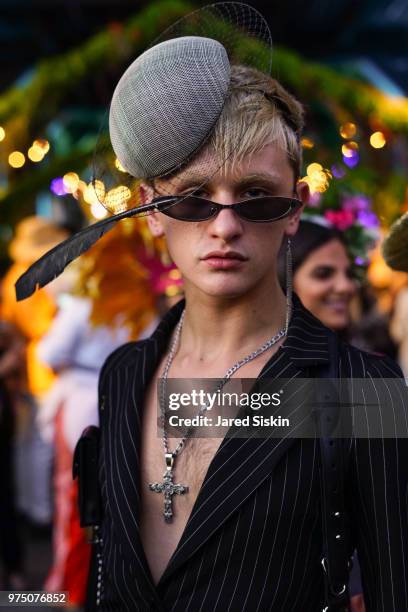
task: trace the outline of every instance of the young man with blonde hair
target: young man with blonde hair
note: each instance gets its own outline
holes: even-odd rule
[[[331,490],[321,492],[320,466],[327,467],[317,438],[291,435],[197,438],[186,432],[170,438],[167,407],[161,384],[176,379],[214,379],[222,390],[236,379],[255,379],[256,385],[281,378],[289,380],[333,376],[365,378],[379,392],[383,379],[401,376],[399,368],[388,359],[372,356],[335,341],[333,334],[308,312],[292,292],[290,273],[290,237],[295,234],[308,192],[307,184],[300,182],[302,107],[275,79],[249,66],[232,65],[217,40],[195,36],[171,39],[150,48],[129,67],[116,88],[111,107],[110,126],[112,144],[122,166],[140,181],[141,210],[154,213],[147,217],[152,234],[166,238],[168,250],[184,279],[185,299],[172,308],[149,339],[124,345],[107,358],[99,382],[100,410],[99,487],[102,499],[94,567],[96,577],[91,599],[99,611],[231,611],[316,612],[323,609],[347,610],[347,558],[356,546],[360,556],[367,610],[397,612],[408,608],[406,563],[408,544],[406,517],[407,447],[399,440],[331,440],[325,452],[335,477]],[[282,243],[287,243],[287,294],[281,290],[277,275],[277,255]],[[348,460],[344,475],[333,451],[346,449]],[[299,397],[298,405],[305,409],[305,398]],[[330,577],[325,582],[322,562]],[[115,218],[137,214],[133,210]],[[391,407],[398,400],[388,397]]]
[[[229,368],[243,360],[238,376],[245,378],[313,376],[316,369],[330,360],[326,329],[294,298],[293,312],[287,329],[288,303],[277,281],[277,255],[282,243],[296,232],[302,207],[271,223],[253,223],[227,207],[250,199],[281,197],[306,202],[308,186],[298,181],[301,158],[299,139],[302,126],[302,107],[276,81],[248,67],[232,66],[231,93],[209,142],[190,164],[170,177],[141,183],[142,203],[171,194],[185,199],[180,204],[147,217],[154,236],[165,236],[168,248],[184,279],[185,300],[172,309],[149,341],[124,346],[107,361],[101,377],[102,483],[104,506],[108,511],[102,529],[105,609],[196,610],[265,610],[310,612],[322,609],[325,602],[321,562],[322,548],[321,510],[319,505],[318,442],[309,439],[261,440],[221,438],[184,440],[169,438],[165,447],[176,482],[189,488],[172,498],[170,523],[163,521],[163,489],[150,486],[160,483],[165,466],[162,440],[157,434],[158,380],[164,376],[187,379],[220,378]],[[350,463],[350,502],[355,506],[353,522],[356,529],[350,552],[356,544],[361,558],[368,610],[398,610],[406,604],[403,569],[407,543],[402,497],[398,499],[395,483],[388,489],[384,469],[391,461],[405,471],[398,449],[387,440],[383,448],[366,440],[352,447]],[[390,362],[341,345],[341,375],[362,377],[399,376],[398,367]],[[191,214],[189,194],[225,206],[206,220],[185,222],[181,216]],[[247,358],[272,338],[279,338],[252,360]],[[228,161],[217,171],[221,157]],[[390,531],[396,535],[388,547]]]

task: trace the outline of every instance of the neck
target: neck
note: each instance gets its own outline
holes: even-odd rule
[[[221,360],[230,356],[239,356],[254,350],[286,326],[286,298],[277,281],[274,286],[260,288],[248,295],[232,298],[215,298],[197,291],[193,288],[186,287],[186,302],[184,322],[180,340],[179,357],[188,357],[201,362],[211,362],[215,360]]]

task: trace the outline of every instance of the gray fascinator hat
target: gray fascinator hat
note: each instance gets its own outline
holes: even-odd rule
[[[39,287],[43,287],[60,274],[68,264],[88,249],[121,219],[148,214],[165,208],[167,203],[139,205],[139,181],[149,182],[162,177],[173,177],[199,155],[209,141],[229,97],[231,81],[231,64],[238,63],[248,65],[270,75],[271,70],[272,44],[269,27],[260,13],[248,5],[234,2],[209,5],[187,15],[165,31],[152,45],[131,63],[120,79],[114,91],[106,119],[110,139],[108,145],[104,128],[95,148],[93,164],[93,183],[96,196],[112,215],[84,229],[52,249],[31,266],[16,282],[16,293],[18,301],[28,297]],[[226,160],[217,158],[218,167],[212,170],[212,174],[220,169]]]
[[[398,220],[394,222],[390,229],[389,233],[385,238],[382,245],[382,254],[388,266],[395,270],[399,271],[408,272],[408,213],[404,213]]]
[[[216,40],[194,36],[188,36],[165,41],[151,48],[131,64],[118,83],[111,102],[109,118],[109,130],[112,147],[123,168],[134,177],[149,179],[169,174],[193,155],[207,138],[221,113],[228,91],[230,79],[230,63],[225,47]]]

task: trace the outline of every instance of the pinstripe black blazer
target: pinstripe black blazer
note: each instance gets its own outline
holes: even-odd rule
[[[144,390],[154,373],[183,307],[182,301],[170,311],[149,339],[123,345],[108,358],[101,373],[99,386],[101,442],[99,475],[104,512],[101,528],[100,563],[102,574],[102,595],[99,609],[105,611],[220,612],[319,612],[323,607],[322,538],[318,466],[320,445],[314,439],[247,439],[225,438],[214,456],[180,541],[157,586],[152,580],[139,534],[139,440]],[[406,439],[359,439],[346,442],[351,448],[349,472],[347,476],[347,500],[352,526],[352,548],[358,548],[367,612],[408,612],[408,545],[407,504],[408,456]],[[304,308],[295,296],[294,311],[286,340],[261,371],[260,377],[311,377],[317,365],[329,362],[327,329]],[[401,371],[391,360],[365,353],[348,345],[340,344],[340,371],[342,376],[368,378],[376,390],[388,378],[401,377]],[[393,403],[403,400],[391,396],[386,409],[392,410]]]

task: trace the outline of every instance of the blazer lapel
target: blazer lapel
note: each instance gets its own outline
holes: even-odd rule
[[[163,583],[205,543],[240,506],[272,472],[279,461],[295,441],[295,438],[277,439],[251,439],[225,438],[212,461],[193,509],[181,539],[159,583]]]
[[[282,433],[282,437],[254,438],[241,438],[225,437],[211,463],[181,539],[159,583],[163,583],[205,543],[240,506],[273,471],[297,439],[292,435]],[[286,366],[292,366],[292,376],[294,365],[299,377],[308,376],[308,367],[329,361],[327,333],[323,325],[303,308],[299,299],[294,295],[294,311],[286,340],[282,347],[279,367],[274,367],[276,355],[265,365],[258,380],[276,377],[279,371],[287,372]],[[285,417],[285,409],[282,405],[279,409],[279,415]]]
[[[170,335],[179,318],[184,307],[184,300],[169,311],[153,335],[137,347],[137,360],[129,375],[129,381],[117,381],[128,386],[132,391],[118,390],[127,394],[122,410],[112,410],[108,436],[109,442],[106,452],[107,473],[111,475],[107,480],[108,496],[114,523],[119,533],[125,555],[134,562],[136,556],[139,569],[145,576],[151,587],[155,591],[141,542],[138,522],[139,510],[139,478],[140,468],[137,442],[140,437],[140,423],[143,406],[144,390],[155,371],[161,356],[166,349]],[[243,438],[225,437],[211,463],[181,539],[158,585],[165,581],[203,545],[206,541],[240,506],[272,472],[297,439],[283,434],[281,438]],[[302,376],[307,366],[327,361],[329,357],[325,328],[304,309],[295,295],[295,307],[287,338],[282,347],[282,359],[296,369],[297,375]],[[271,377],[276,376],[273,356],[262,371],[260,376]]]
[[[123,554],[134,567],[136,561],[138,573],[143,575],[152,592],[156,593],[140,537],[139,519],[140,505],[140,449],[141,417],[143,408],[144,392],[155,371],[161,356],[166,347],[171,332],[181,313],[184,304],[177,304],[166,316],[150,338],[139,343],[132,343],[128,345],[129,354],[122,355],[127,367],[114,369],[109,379],[106,391],[107,401],[118,403],[106,408],[107,424],[103,429],[105,440],[104,458],[106,467],[106,495],[118,539],[121,544]]]

